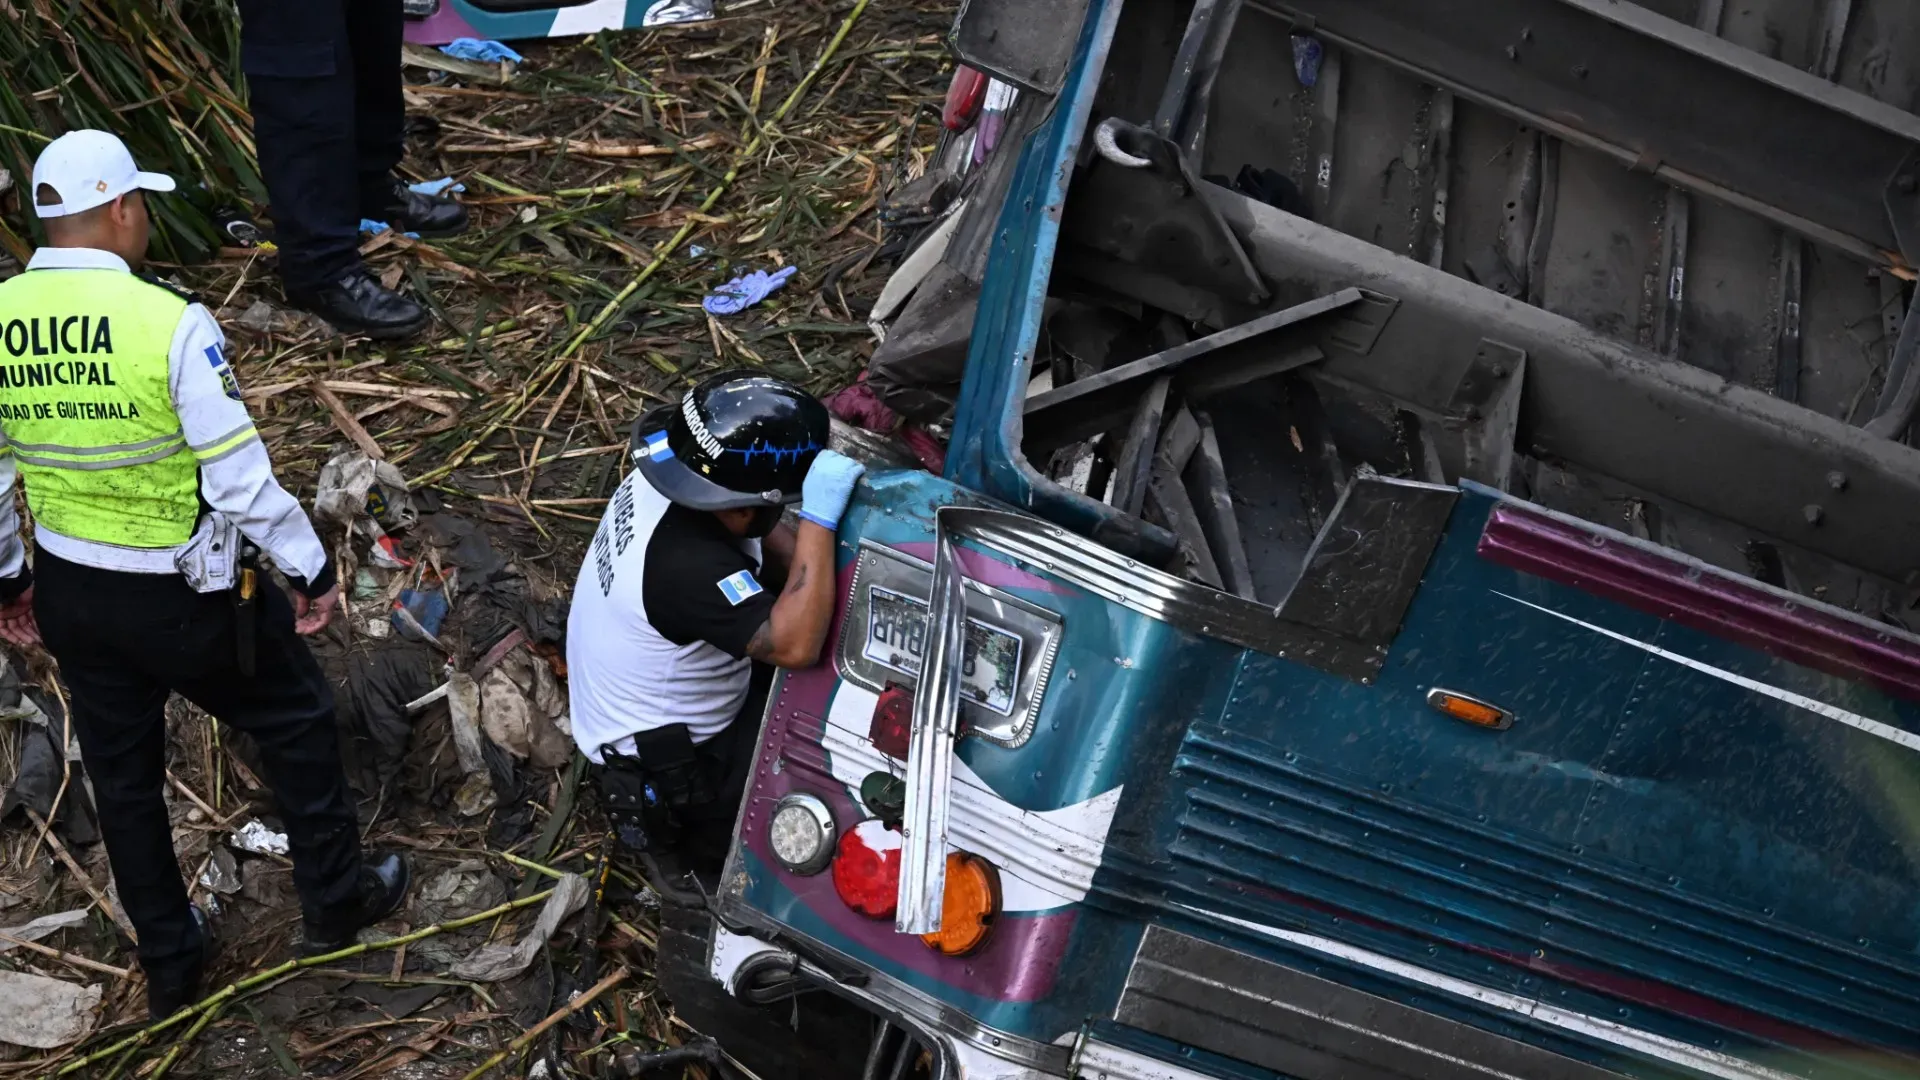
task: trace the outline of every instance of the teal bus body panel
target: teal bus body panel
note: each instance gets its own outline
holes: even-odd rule
[[[845,689],[830,672],[786,676],[746,816],[743,902],[780,925],[1010,1035],[1050,1044],[1114,1012],[1143,929],[1157,923],[1634,1076],[1692,1074],[1510,1005],[1534,1002],[1799,1074],[1882,1075],[1864,1065],[1819,1064],[1823,1053],[1920,1053],[1920,883],[1912,815],[1920,768],[1914,749],[1792,702],[1796,695],[1908,732],[1920,730],[1914,705],[1491,561],[1476,549],[1497,497],[1464,492],[1380,677],[1368,686],[1176,629],[1063,584],[1041,568],[967,545],[973,577],[992,559],[1007,591],[1064,617],[1064,639],[1032,738],[1018,749],[963,739],[958,758],[1010,808],[1049,813],[1120,789],[1090,888],[1078,902],[1009,915],[978,955],[941,958],[885,920],[851,919],[824,876],[796,879],[766,857],[755,807],[808,780],[798,743]],[[879,473],[868,481],[842,532],[843,585],[860,541],[924,552],[936,506],[986,501],[925,473]],[[1513,714],[1509,730],[1485,730],[1439,714],[1424,699],[1437,686],[1488,701]],[[1505,995],[1493,1006],[1395,970],[1385,961]],[[853,784],[840,784],[830,798],[843,830],[864,816]],[[1376,958],[1358,963],[1333,946]]]

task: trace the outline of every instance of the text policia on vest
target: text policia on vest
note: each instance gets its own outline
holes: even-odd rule
[[[0,341],[10,356],[111,353],[110,316],[102,315],[96,322],[90,315],[52,317],[9,320],[0,332]]]

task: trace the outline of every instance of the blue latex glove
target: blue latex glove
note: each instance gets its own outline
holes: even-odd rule
[[[798,268],[794,266],[787,266],[770,274],[762,270],[736,278],[717,289],[703,300],[703,309],[715,315],[731,315],[757,304],[773,292],[781,288]]]
[[[517,64],[523,61],[522,55],[501,42],[471,38],[459,38],[441,47],[441,52],[458,59],[483,62],[495,62],[506,60]]]
[[[422,181],[408,185],[409,189],[417,193],[429,196],[449,195],[454,192],[464,192],[466,189],[464,184],[455,183],[453,177],[449,176],[436,180]]]
[[[835,530],[852,497],[856,485],[866,468],[857,461],[831,450],[822,450],[811,465],[802,485],[802,507],[798,515],[831,531]]]
[[[359,227],[361,232],[373,235],[388,231],[392,228],[388,223],[371,219],[362,219]],[[415,231],[402,234],[410,239],[419,239],[419,234]]]

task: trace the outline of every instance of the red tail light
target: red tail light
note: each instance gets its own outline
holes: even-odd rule
[[[842,837],[832,864],[831,874],[836,893],[849,907],[872,918],[891,918],[895,913],[899,883],[902,838],[877,819],[868,819],[859,823]]]

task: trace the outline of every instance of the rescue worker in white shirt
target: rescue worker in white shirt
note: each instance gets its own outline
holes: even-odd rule
[[[864,469],[856,462],[827,448],[831,419],[822,404],[792,383],[746,371],[711,377],[688,391],[679,404],[654,409],[637,422],[633,438],[634,469],[616,490],[585,560],[571,602],[567,644],[573,737],[592,762],[602,797],[621,840],[669,866],[709,877],[719,872],[746,782],[773,667],[806,668],[818,662],[836,604],[835,531]],[[784,507],[800,503],[798,530],[779,527]]]
[[[223,333],[204,305],[137,274],[150,236],[144,193],[173,191],[173,179],[138,171],[126,147],[111,133],[82,130],[55,139],[37,159],[29,193],[48,235],[23,272],[0,286],[0,638],[24,648],[41,640],[59,663],[120,901],[136,932],[151,1014],[161,1017],[197,999],[211,944],[210,925],[183,888],[165,804],[165,705],[172,690],[255,740],[288,837],[309,952],[333,951],[396,909],[405,895],[409,869],[399,857],[366,858],[339,753],[331,692],[301,635],[320,632],[333,614],[339,592],[327,553],[297,501],[278,484],[225,356]],[[35,521],[35,564],[26,566],[12,491],[21,480]],[[292,604],[253,563],[256,548],[279,566],[296,592]]]

